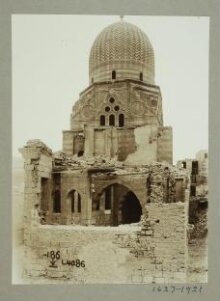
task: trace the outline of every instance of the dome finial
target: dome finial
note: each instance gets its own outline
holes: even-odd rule
[[[120,15],[120,20],[123,21],[124,16],[122,15]]]

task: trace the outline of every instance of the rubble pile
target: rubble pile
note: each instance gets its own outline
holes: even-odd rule
[[[25,146],[23,147],[26,148],[33,148],[40,149],[42,153],[52,154],[52,150],[44,143],[40,140],[38,139],[34,139],[32,140],[28,140]]]
[[[198,238],[202,238],[206,236],[208,231],[207,213],[208,209],[208,200],[205,198],[201,198],[197,197],[190,201],[189,208],[189,223],[190,221],[189,238],[191,239]]]

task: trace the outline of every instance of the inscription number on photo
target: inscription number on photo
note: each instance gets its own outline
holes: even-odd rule
[[[50,258],[50,267],[57,268],[56,262],[61,259],[61,264],[64,265],[74,266],[78,268],[85,268],[85,261],[83,260],[78,259],[74,259],[68,260],[70,259],[65,260],[61,258],[61,256],[60,251],[50,250],[52,251],[48,251],[46,254],[42,255]]]
[[[53,251],[49,251],[45,254],[44,255],[44,256],[49,257],[53,260],[56,260],[54,259],[59,260],[60,258],[60,251],[56,251],[52,250]]]
[[[84,269],[85,265],[85,261],[83,260],[81,261],[78,259],[74,260],[62,260],[62,265],[69,265],[74,266],[80,268],[78,267],[83,267]]]

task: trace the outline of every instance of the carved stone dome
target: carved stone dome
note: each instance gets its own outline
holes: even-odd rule
[[[98,35],[93,44],[90,52],[89,65],[89,69],[90,83],[104,81],[124,79],[131,79],[140,80],[150,84],[154,84],[154,53],[153,48],[149,39],[143,31],[136,26],[130,23],[122,21],[118,21],[103,29],[102,32]]]

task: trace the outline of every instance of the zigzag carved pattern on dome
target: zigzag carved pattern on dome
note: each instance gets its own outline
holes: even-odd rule
[[[153,61],[154,57],[153,49],[149,40],[145,34],[137,27],[131,24],[124,22],[118,22],[108,27],[101,32],[96,39],[92,47],[90,55],[90,70],[94,68],[99,64],[103,62],[110,62],[114,60],[126,60],[145,64]],[[154,65],[154,63],[151,64]]]

